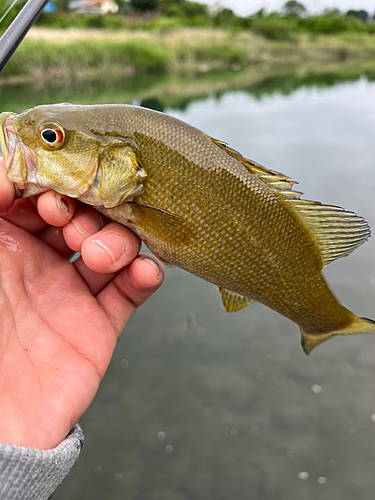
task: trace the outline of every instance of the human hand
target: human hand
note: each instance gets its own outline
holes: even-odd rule
[[[93,209],[68,198],[49,191],[35,199],[15,201],[14,185],[7,180],[4,164],[0,157],[0,442],[40,449],[51,449],[63,440],[91,403],[109,364],[119,335],[133,312],[161,285],[164,275],[163,266],[152,256],[139,255],[140,241],[128,228],[109,221]],[[73,263],[68,262],[76,250],[83,255]]]

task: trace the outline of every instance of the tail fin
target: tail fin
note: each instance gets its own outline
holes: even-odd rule
[[[329,333],[315,334],[308,333],[300,329],[302,338],[301,339],[302,347],[305,353],[308,354],[318,345],[322,343],[332,337],[338,335],[349,335],[365,333],[375,332],[375,321],[365,318],[355,316],[352,322],[347,326],[339,330],[330,332]]]

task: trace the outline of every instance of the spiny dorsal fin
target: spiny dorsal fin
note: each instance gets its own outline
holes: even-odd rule
[[[231,156],[242,163],[250,173],[256,175],[268,185],[277,191],[281,191],[285,198],[298,199],[302,193],[296,191],[292,191],[293,186],[298,182],[293,181],[287,176],[280,172],[268,169],[252,160],[246,158],[239,152],[231,148],[224,142],[212,138],[213,142]]]
[[[212,139],[215,144],[244,165],[249,172],[256,175],[285,200],[291,204],[314,237],[320,249],[323,267],[337,259],[348,255],[367,240],[370,235],[370,229],[368,223],[361,217],[352,212],[346,211],[342,208],[336,206],[324,205],[318,202],[300,199],[302,192],[293,191],[293,187],[296,182],[279,172],[270,170],[255,162],[244,157],[238,152],[229,147],[226,143]]]
[[[221,294],[223,304],[227,312],[231,313],[236,312],[246,307],[251,304],[253,300],[247,297],[241,295],[234,292],[221,287],[218,287]]]

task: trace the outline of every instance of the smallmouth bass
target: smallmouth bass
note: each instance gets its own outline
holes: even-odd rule
[[[339,303],[327,285],[321,272],[324,266],[336,259],[348,255],[370,236],[368,224],[361,218],[340,208],[302,199],[288,177],[246,158],[223,142],[212,138],[195,128],[165,114],[130,105],[105,105],[83,106],[61,104],[40,106],[20,114],[4,113],[0,114],[0,145],[7,168],[8,178],[15,184],[19,197],[28,197],[51,189],[91,205],[108,217],[131,228],[164,263],[180,267],[218,286],[227,312],[236,312],[256,300],[296,322],[301,329],[303,350],[308,353],[317,345],[335,335],[375,332],[375,322],[355,315]]]

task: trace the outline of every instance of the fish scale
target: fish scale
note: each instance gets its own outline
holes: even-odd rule
[[[195,206],[189,208],[186,203],[186,198],[179,188],[181,158],[179,158],[179,169],[173,169],[173,160],[168,171],[160,167],[159,160],[169,154],[158,144],[158,152],[154,151],[153,144],[136,137],[143,162],[148,165],[149,177],[141,200],[147,204],[169,210],[173,207],[173,213],[181,217],[199,231],[199,238],[192,252],[193,260],[187,263],[184,248],[177,244],[176,248],[166,247],[161,241],[164,235],[155,235],[151,238],[143,235],[151,249],[156,253],[191,272],[226,288],[264,303],[286,315],[296,316],[296,307],[292,312],[288,313],[291,291],[296,285],[300,293],[305,283],[295,283],[306,277],[305,268],[313,268],[320,272],[317,254],[307,236],[291,219],[287,225],[281,219],[286,218],[292,219],[281,204],[268,203],[267,188],[258,185],[256,190],[253,185],[262,181],[254,179],[247,183],[253,188],[250,196],[244,196],[247,188],[243,183],[236,183],[228,193],[218,199],[211,194],[213,186],[230,186],[231,175],[227,170],[221,169],[206,182],[201,169],[188,161],[182,170],[190,173],[188,177],[200,181],[200,190],[195,190]],[[207,241],[224,241],[230,254],[226,260],[220,259],[220,252],[215,252],[212,256],[207,250]],[[311,309],[311,294],[299,294],[299,308],[304,316],[304,309]],[[270,266],[272,255],[281,245],[285,248],[283,256],[277,255],[277,266],[274,264],[274,273],[270,273]],[[319,294],[320,306],[332,302],[330,290],[326,287],[325,294]],[[173,196],[163,199],[158,188],[161,184],[167,193],[173,191]],[[208,209],[212,210],[212,202],[223,209],[208,217]],[[251,219],[257,222],[254,226],[246,215],[254,206],[255,212]],[[303,254],[304,260],[291,258],[290,252]],[[290,284],[288,288],[281,289],[282,280]],[[282,279],[283,270],[288,274],[287,278]],[[298,318],[298,323],[302,325],[304,319]],[[221,189],[216,189],[215,193],[222,193]],[[341,311],[342,307],[334,300]],[[143,157],[144,150],[147,156]]]
[[[367,239],[370,233],[367,223],[361,218],[340,208],[300,199],[301,193],[293,189],[294,182],[284,175],[245,158],[226,144],[173,117],[135,106],[117,105],[80,106],[68,105],[40,106],[16,116],[4,112],[0,117],[0,142],[10,177],[24,197],[49,188],[91,204],[107,216],[131,228],[163,262],[178,266],[218,286],[227,311],[236,311],[255,301],[261,302],[297,323],[301,329],[303,349],[308,353],[317,345],[335,335],[375,331],[374,321],[358,317],[339,303],[326,283],[321,271],[332,260],[347,255]],[[58,145],[49,146],[39,133],[47,127],[56,132],[55,137],[64,137]],[[30,172],[22,185],[19,180],[26,171]]]

